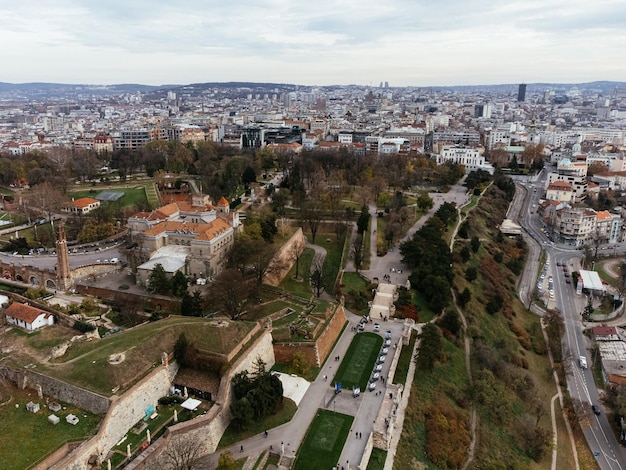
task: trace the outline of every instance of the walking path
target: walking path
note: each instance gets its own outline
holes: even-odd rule
[[[341,362],[331,359],[337,356],[343,358],[355,334],[351,327],[356,327],[362,317],[346,312],[349,323],[340,336],[327,361],[322,367],[316,379],[310,385],[291,421],[268,431],[267,439],[262,433],[215,452],[202,460],[202,464],[213,468],[217,465],[220,453],[231,451],[235,459],[245,457],[254,462],[263,451],[271,450],[278,453],[284,448],[284,455],[294,457],[305,436],[306,432],[318,409],[322,408],[355,416],[351,432],[344,446],[343,452],[354,465],[350,468],[355,468],[364,452],[367,439],[373,427],[373,422],[385,397],[385,393],[364,392],[357,399],[348,391],[335,395],[332,380]],[[400,338],[403,322],[388,321],[384,327],[395,330],[392,337]],[[358,440],[354,434],[356,428],[364,437]],[[391,361],[387,361],[387,370]]]
[[[202,463],[212,468],[216,466],[221,453],[230,451],[236,459],[247,457],[247,463],[256,461],[262,452],[270,450],[282,453],[286,456],[294,457],[305,436],[307,430],[319,408],[327,409],[355,416],[353,427],[346,441],[340,458],[347,470],[357,468],[364,454],[366,445],[382,403],[387,397],[386,393],[364,392],[356,399],[347,390],[335,396],[332,384],[332,379],[341,362],[333,361],[333,357],[343,358],[355,334],[352,327],[356,327],[361,317],[346,311],[346,316],[349,322],[337,341],[326,362],[322,367],[316,379],[310,385],[291,421],[280,426],[270,430],[267,437],[262,433],[218,451],[204,458]],[[381,279],[393,269],[390,283],[405,285],[410,273],[402,263],[399,250],[395,248],[382,257],[376,255],[376,245],[377,214],[375,206],[369,205],[372,215],[370,228],[371,234],[371,256],[370,269],[361,272],[370,279]],[[411,238],[438,209],[445,202],[454,202],[458,207],[470,201],[461,182],[445,194],[432,194],[434,206],[408,230],[402,241]],[[393,458],[398,445],[411,388],[415,373],[415,364],[412,360],[407,375],[406,385],[397,412],[397,431],[391,438],[385,469],[391,470],[393,466]],[[311,266],[313,270],[317,261],[322,263],[327,251],[322,247],[307,243],[306,246],[316,251]],[[394,338],[401,338],[403,322],[397,321],[390,321],[385,324],[385,329],[392,329]],[[383,376],[387,376],[391,361],[386,362]],[[355,432],[361,433],[362,438],[357,438]],[[420,342],[416,341],[414,355]]]

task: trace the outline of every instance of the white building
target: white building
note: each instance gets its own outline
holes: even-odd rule
[[[464,165],[467,173],[478,170],[486,171],[493,175],[494,169],[490,163],[486,162],[485,158],[478,149],[461,146],[444,146],[441,150],[440,154],[436,155],[436,160],[438,165],[449,163]]]

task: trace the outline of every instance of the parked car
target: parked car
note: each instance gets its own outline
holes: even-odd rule
[[[377,323],[375,323],[373,329],[374,332],[377,333],[380,331],[380,325]]]

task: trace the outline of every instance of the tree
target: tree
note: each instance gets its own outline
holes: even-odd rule
[[[312,235],[312,243],[316,243],[315,242],[316,235],[322,220],[322,212],[320,204],[316,201],[306,201],[302,206],[301,210],[301,214],[302,220],[304,224],[308,225],[310,231]]]
[[[189,282],[187,277],[182,271],[177,271],[172,278],[171,282],[171,286],[172,292],[175,297],[182,298],[187,292],[188,284]]]
[[[240,316],[244,309],[244,305],[249,296],[251,289],[250,283],[246,281],[242,273],[235,269],[226,269],[219,274],[212,285],[212,301],[227,315],[234,321]]]
[[[317,262],[314,267],[313,271],[311,273],[310,278],[310,282],[313,289],[317,297],[321,297],[320,296],[324,289],[324,281],[325,281],[323,272],[321,264]]]
[[[447,330],[451,333],[456,336],[461,328],[461,323],[460,318],[456,310],[452,309],[448,309],[441,318],[439,325],[443,328]]]
[[[36,207],[46,214],[48,220],[51,220],[52,214],[59,211],[67,200],[67,199],[58,189],[48,182],[44,182],[33,187],[28,196],[29,205]]]
[[[150,273],[147,284],[147,292],[152,293],[164,295],[168,295],[171,289],[171,283],[163,267],[160,263],[157,263]]]
[[[471,292],[470,290],[467,286],[458,296],[457,298],[458,304],[462,307],[464,307],[471,299]]]
[[[474,253],[476,253],[479,249],[481,244],[480,240],[477,236],[473,236],[470,241],[471,248]]]
[[[244,170],[242,176],[242,183],[246,184],[247,185],[251,183],[256,182],[257,176],[255,171],[251,166],[247,166]]]
[[[158,467],[167,470],[199,470],[203,468],[200,461],[202,456],[203,444],[201,440],[191,439],[185,436],[175,436],[170,442],[158,458]]]
[[[99,222],[94,219],[89,219],[85,224],[77,236],[78,243],[88,243],[109,238],[115,234],[115,227],[113,223],[107,222]]]
[[[426,191],[421,191],[416,199],[416,203],[417,207],[420,212],[426,212],[433,207],[434,203],[432,199]]]
[[[357,220],[357,234],[363,234],[367,228],[370,220],[369,208],[365,205],[363,205],[358,219]]]
[[[291,364],[291,373],[297,374],[301,376],[305,376],[309,374],[311,367],[303,353],[297,352],[293,354]]]
[[[363,259],[363,234],[357,233],[354,240],[352,248],[353,260],[354,260],[355,270],[358,273],[362,263]]]
[[[188,341],[184,333],[181,333],[175,343],[173,352],[174,358],[178,363],[182,364],[184,361],[184,359],[187,348],[189,345]]]
[[[291,253],[295,261],[295,279],[299,279],[299,262],[304,250],[304,245],[299,238],[292,244],[291,249]]]
[[[218,467],[217,465],[216,470],[237,470],[237,465],[231,451],[227,451],[220,454],[218,462]]]
[[[478,271],[476,267],[474,266],[470,266],[466,269],[465,276],[465,277],[468,282],[472,282],[477,279],[478,275]]]
[[[181,314],[185,316],[191,316],[198,317],[202,316],[202,308],[204,302],[202,296],[199,291],[194,291],[191,295],[185,290],[182,297],[181,304]]]
[[[443,350],[442,338],[438,327],[432,323],[428,323],[423,327],[421,335],[419,335],[420,343],[418,351],[416,355],[416,364],[419,369],[431,371],[433,369],[435,362],[441,358]]]

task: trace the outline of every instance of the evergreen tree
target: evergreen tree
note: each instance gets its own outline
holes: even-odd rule
[[[147,286],[147,291],[150,293],[165,295],[169,295],[171,288],[171,283],[162,265],[158,262],[152,270],[149,276]]]

